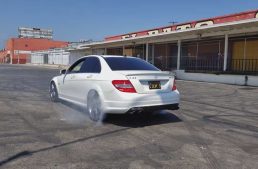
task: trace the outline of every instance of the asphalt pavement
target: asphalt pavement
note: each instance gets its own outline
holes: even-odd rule
[[[36,169],[89,168],[107,168],[154,169],[158,168],[195,169],[258,169],[258,88],[201,82],[177,81],[177,86],[181,93],[182,98],[179,111],[161,111],[151,116],[141,115],[109,115],[103,123],[92,123],[79,107],[63,102],[53,103],[48,98],[48,87],[50,79],[58,74],[59,70],[36,66],[0,65],[0,168],[13,168],[17,169],[26,168]]]

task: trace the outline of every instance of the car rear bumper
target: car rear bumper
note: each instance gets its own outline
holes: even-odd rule
[[[134,107],[128,110],[126,113],[140,112],[145,111],[151,111],[149,112],[160,110],[178,110],[179,108],[179,104],[170,104],[168,105],[160,105],[156,106],[140,107]]]
[[[103,111],[106,113],[122,114],[135,111],[148,111],[163,110],[167,109],[172,110],[177,110],[179,107],[179,102],[180,98],[179,93],[178,91],[174,91],[176,92],[158,94],[148,95],[135,95],[135,97],[131,95],[128,97],[120,98],[120,100],[108,100],[104,101]]]

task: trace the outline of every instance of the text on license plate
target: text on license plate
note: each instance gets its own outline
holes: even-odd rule
[[[148,82],[149,86],[149,89],[161,89],[160,81],[150,81]]]

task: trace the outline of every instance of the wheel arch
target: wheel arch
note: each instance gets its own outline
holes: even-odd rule
[[[103,103],[104,97],[102,90],[99,86],[96,86],[89,90],[88,94],[87,92],[86,101],[86,105],[88,103],[88,99],[91,93],[93,92],[97,93],[102,103]]]
[[[54,83],[56,87],[58,93],[60,93],[59,88],[58,82],[57,78],[54,78],[50,80],[49,86],[52,84],[50,83]]]

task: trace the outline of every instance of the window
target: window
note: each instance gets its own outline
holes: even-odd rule
[[[177,65],[177,44],[169,43],[165,44],[157,44],[155,45],[154,58],[154,65],[160,69],[169,71],[173,69],[176,69]]]
[[[110,55],[123,55],[123,48],[108,48],[107,50],[107,54]]]
[[[128,57],[107,57],[105,59],[111,69],[115,71],[122,70],[145,70],[156,71],[160,71],[156,67],[149,63],[142,60],[143,59]]]
[[[85,60],[85,61],[80,70],[80,72],[85,73],[100,73],[101,71],[101,67],[99,59],[95,57],[87,57]]]
[[[79,60],[72,65],[68,70],[69,73],[79,73],[80,70],[85,60],[86,59],[82,59],[80,60]]]
[[[224,56],[223,58],[224,47],[224,43],[222,39],[216,39],[212,40],[206,40],[189,43],[189,42],[182,43],[181,60],[181,66],[179,66],[183,69],[189,70],[208,71],[221,71],[223,68]]]

